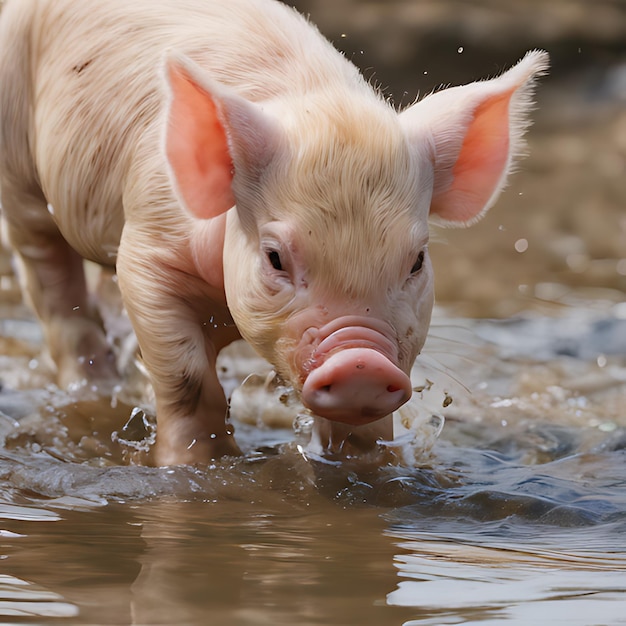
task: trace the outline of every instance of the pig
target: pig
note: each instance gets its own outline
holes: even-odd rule
[[[315,27],[293,9],[274,0],[101,0],[6,0],[0,19],[0,185],[4,219],[21,267],[25,291],[41,323],[61,384],[114,381],[119,374],[94,301],[86,286],[83,258],[115,269],[121,295],[154,390],[157,430],[154,464],[201,464],[220,456],[240,454],[228,416],[228,403],[216,373],[216,357],[223,347],[243,336],[296,392],[331,440],[336,432],[371,433],[374,438],[391,438],[390,415],[411,397],[410,370],[426,339],[433,303],[433,272],[428,252],[429,220],[448,226],[473,224],[495,202],[521,149],[535,81],[547,68],[547,53],[531,50],[517,65],[497,78],[437,91],[398,112]]]

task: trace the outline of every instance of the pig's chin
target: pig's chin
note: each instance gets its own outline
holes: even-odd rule
[[[359,414],[353,413],[347,414],[344,412],[339,412],[335,415],[329,414],[322,416],[330,421],[336,422],[352,426],[364,426],[380,420],[387,415],[381,416],[376,415],[374,416],[367,415],[367,409],[363,413]],[[315,413],[313,413],[317,417],[323,417]]]

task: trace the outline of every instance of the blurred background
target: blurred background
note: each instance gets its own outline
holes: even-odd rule
[[[528,138],[528,157],[522,161],[504,193],[482,222],[465,230],[434,230],[431,250],[435,266],[437,299],[452,315],[505,318],[527,310],[553,315],[584,300],[585,306],[623,303],[626,291],[626,0],[304,0],[288,1],[311,19],[328,38],[401,108],[437,88],[492,77],[510,67],[530,49],[543,48],[551,54],[551,71],[538,85],[537,104]],[[0,297],[5,303],[20,301],[7,252],[0,247]]]
[[[455,314],[477,317],[507,317],[528,309],[550,314],[579,301],[616,304],[625,300],[626,284],[626,0],[334,0],[298,0],[290,3],[306,14],[399,108],[441,86],[462,84],[494,76],[515,63],[528,50],[541,47],[551,54],[551,71],[539,84],[534,122],[528,137],[528,157],[521,162],[506,191],[482,222],[466,230],[437,230],[431,249],[435,266],[438,302]]]

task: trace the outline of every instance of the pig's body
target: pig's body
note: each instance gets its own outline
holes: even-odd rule
[[[525,105],[529,81],[546,63],[539,53],[510,72],[509,78],[460,112],[458,136],[441,140],[457,152],[438,156],[436,128],[443,116],[440,102],[418,104],[435,129],[419,127],[417,108],[398,116],[349,63],[298,14],[271,0],[109,0],[92,3],[73,0],[8,0],[0,18],[0,186],[10,237],[22,260],[28,292],[41,321],[62,382],[115,377],[115,368],[97,316],[86,294],[81,258],[117,267],[121,291],[155,389],[158,429],[157,463],[195,462],[238,450],[225,420],[227,404],[214,370],[218,350],[242,334],[297,388],[315,413],[356,426],[387,415],[410,396],[408,374],[425,338],[432,306],[432,279],[426,250],[428,209],[450,223],[471,221],[492,202],[502,185],[520,134],[512,114]],[[475,156],[459,169],[464,152],[478,142],[486,124],[502,116],[507,139],[478,148],[496,153],[482,172],[472,172]],[[462,170],[482,186],[468,196]],[[388,420],[380,432],[389,436]]]
[[[3,159],[3,176],[17,177],[20,186],[39,187],[55,211],[54,221],[70,245],[85,258],[113,267],[125,219],[134,219],[133,210],[141,210],[143,222],[152,207],[167,231],[169,211],[175,213],[173,227],[185,236],[189,228],[171,189],[162,152],[164,93],[163,58],[168,48],[189,56],[206,68],[216,80],[231,86],[251,101],[265,101],[280,93],[284,98],[330,83],[343,83],[347,88],[368,93],[353,65],[329,57],[330,45],[307,26],[299,15],[271,2],[240,0],[209,2],[182,0],[107,0],[97,2],[22,0],[10,4],[3,12],[2,52],[2,77],[4,108],[16,106],[14,117],[3,116],[4,137],[11,154]],[[140,202],[123,202],[135,186],[142,185]],[[146,190],[152,184],[160,188]]]

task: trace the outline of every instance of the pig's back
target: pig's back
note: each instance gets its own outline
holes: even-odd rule
[[[163,57],[168,48],[188,54],[216,78],[252,100],[270,99],[283,94],[328,88],[329,83],[361,89],[362,81],[356,69],[341,57],[302,17],[283,5],[265,0],[108,0],[83,2],[79,0],[13,0],[3,9],[2,21],[21,19],[21,32],[4,23],[2,31],[13,33],[0,43],[3,70],[13,64],[21,65],[28,84],[30,114],[24,116],[33,172],[47,199],[54,207],[56,219],[67,240],[84,256],[103,263],[112,263],[127,211],[141,209],[123,202],[131,186],[133,199],[145,189],[145,205],[159,205],[159,212],[178,210],[168,184],[160,147],[164,100]],[[26,37],[28,58],[12,58],[16,37]],[[9,95],[0,95],[4,110]]]

